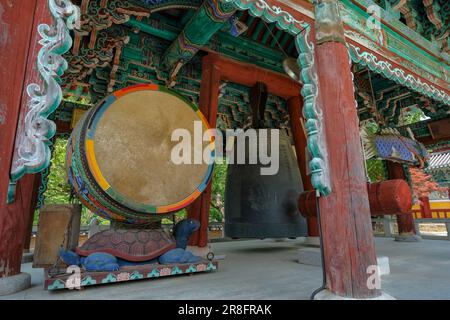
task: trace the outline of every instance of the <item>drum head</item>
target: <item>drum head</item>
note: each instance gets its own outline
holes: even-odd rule
[[[213,166],[202,159],[201,163],[194,164],[194,151],[201,152],[212,157],[214,144],[210,141],[194,140],[194,123],[197,122],[197,128],[201,128],[201,136],[209,127],[205,119],[196,106],[176,93],[166,88],[155,85],[139,85],[118,91],[104,100],[90,118],[86,134],[86,155],[89,167],[98,185],[116,201],[134,210],[147,213],[163,213],[181,209],[196,199],[205,188],[211,174]],[[173,152],[177,157],[184,154],[173,150],[183,139],[190,147],[190,163],[177,164],[172,157]],[[172,142],[172,134],[177,129],[184,133],[183,138],[189,136],[189,140],[178,137]],[[194,148],[195,141],[202,148]]]

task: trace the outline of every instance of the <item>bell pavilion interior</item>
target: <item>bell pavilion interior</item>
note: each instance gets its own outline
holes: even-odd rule
[[[445,0],[24,0],[0,4],[0,299],[435,299],[450,299],[450,2]],[[193,149],[197,141],[195,124],[210,135],[199,137],[200,157],[214,160],[207,163],[193,162],[173,163],[174,129],[193,135]],[[244,164],[230,161],[229,150],[239,151],[240,134],[250,139],[241,159],[245,159],[258,147],[260,160]],[[271,160],[276,156],[278,169],[275,175],[265,175],[261,150],[270,150]],[[231,138],[219,139],[217,132],[235,132]]]

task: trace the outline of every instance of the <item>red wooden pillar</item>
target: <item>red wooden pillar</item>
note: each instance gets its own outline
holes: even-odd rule
[[[419,198],[420,202],[420,207],[422,218],[432,218],[431,209],[429,199],[429,197],[421,197]]]
[[[202,75],[200,92],[199,105],[200,109],[209,123],[211,128],[215,128],[217,119],[220,77],[219,69],[211,62],[211,56],[204,56],[202,63]],[[201,225],[200,229],[195,233],[192,236],[189,244],[194,246],[205,247],[208,241],[208,232],[209,216],[211,196],[211,180],[207,187],[200,197],[187,209],[188,213],[188,217],[199,220]]]
[[[24,209],[28,212],[27,223],[26,221],[27,229],[24,238],[23,252],[30,252],[30,246],[34,217],[35,212],[39,193],[39,189],[41,182],[41,175],[42,174],[39,173],[32,175],[30,175],[31,177],[30,185],[26,190],[32,190],[30,201],[24,204]]]
[[[26,175],[17,183],[15,201],[11,204],[6,203],[10,177],[9,177],[20,113],[23,112],[28,100],[24,93],[29,82],[36,75],[35,66],[37,53],[40,47],[38,41],[37,24],[44,22],[42,17],[50,17],[46,0],[29,0],[25,1],[9,1],[0,3],[0,134],[0,253],[0,278],[19,274],[25,235],[28,228],[29,215],[31,208],[33,186],[35,175]]]
[[[320,198],[320,224],[321,222],[327,288],[334,295],[357,298],[372,298],[381,295],[380,289],[367,286],[369,277],[374,274],[369,267],[377,264],[372,232],[370,211],[359,129],[359,122],[355,102],[354,89],[348,51],[346,47],[342,22],[339,15],[338,4],[336,0],[323,0],[315,6],[316,62],[318,71],[320,103],[323,110],[323,121],[327,145],[332,194]]]
[[[402,238],[407,238],[411,240],[414,239],[418,240],[419,239],[416,235],[416,232],[414,223],[414,219],[412,213],[408,214],[397,215],[397,221],[399,237],[395,239],[399,240]],[[390,161],[387,161],[387,167],[389,179],[401,179],[406,180],[406,178],[402,164]]]
[[[311,179],[307,174],[307,166],[308,166],[305,155],[307,144],[306,135],[301,123],[301,111],[303,107],[303,100],[299,95],[288,100],[288,110],[290,117],[291,128],[292,130],[297,158],[298,165],[300,172],[305,192],[306,191],[310,191],[314,189],[311,183]],[[317,218],[315,217],[307,217],[308,232],[308,236],[313,237],[319,237]]]

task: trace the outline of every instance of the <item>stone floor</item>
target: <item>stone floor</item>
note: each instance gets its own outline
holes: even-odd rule
[[[43,269],[32,269],[30,263],[23,265],[23,271],[32,274],[32,287],[25,291],[8,296],[0,297],[0,299],[199,299],[308,299],[311,292],[322,284],[320,267],[297,264],[297,249],[304,247],[301,240],[288,240],[281,242],[270,240],[253,240],[249,241],[224,242],[211,244],[217,254],[226,254],[226,259],[219,262],[218,272],[199,274],[191,276],[181,276],[89,287],[84,290],[50,292],[43,290]],[[382,277],[382,290],[398,299],[450,299],[450,242],[438,240],[426,240],[416,243],[401,243],[385,238],[376,238],[377,254],[390,257],[391,274]]]

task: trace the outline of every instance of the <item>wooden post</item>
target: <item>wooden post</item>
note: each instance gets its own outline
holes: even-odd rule
[[[343,27],[336,0],[323,0],[315,4],[316,58],[319,82],[319,97],[323,112],[323,122],[326,138],[332,194],[320,198],[320,220],[324,248],[324,260],[327,288],[334,295],[356,298],[371,298],[380,296],[381,292],[378,288],[368,285],[369,279],[374,273],[373,269],[377,263],[374,244],[362,148],[360,140],[358,115],[355,103],[354,88],[348,52],[345,42]]]
[[[291,128],[294,140],[297,159],[298,165],[300,172],[305,192],[306,191],[310,191],[314,189],[311,183],[311,179],[307,174],[307,166],[308,166],[305,155],[306,150],[307,146],[306,134],[301,122],[301,111],[303,107],[303,100],[299,95],[288,100],[288,110],[290,117]],[[319,237],[317,218],[315,217],[307,217],[308,236],[313,237]]]
[[[420,197],[419,199],[421,203],[420,202],[420,207],[422,218],[432,218],[430,203],[429,201],[429,197]]]
[[[208,55],[203,58],[202,65],[202,74],[199,103],[200,109],[212,128],[216,128],[216,124],[218,108],[218,103],[220,79],[220,73],[218,69],[211,61],[211,56]],[[208,232],[209,216],[211,197],[211,180],[207,187],[200,197],[187,209],[189,218],[197,219],[201,225],[200,229],[195,233],[192,236],[189,244],[193,246],[204,247],[207,245],[208,239]]]
[[[396,238],[397,241],[406,241],[407,239],[410,241],[416,241],[420,239],[416,234],[413,214],[412,213],[408,214],[396,215],[397,220],[398,230],[399,235]],[[406,180],[406,178],[402,164],[395,162],[390,161],[386,161],[387,165],[387,168],[389,179],[401,179]]]
[[[39,49],[37,28],[38,24],[50,21],[50,14],[46,0],[30,0],[26,1],[0,2],[0,124],[0,251],[0,278],[19,274],[25,235],[27,231],[35,176],[27,175],[17,183],[15,201],[11,204],[6,204],[9,182],[9,177],[20,113],[25,107],[28,101],[25,91],[30,79],[37,78],[35,68],[36,57]]]
[[[30,246],[34,217],[35,212],[39,193],[39,189],[41,181],[41,174],[39,173],[37,174],[31,175],[32,179],[32,191],[30,199],[31,200],[27,203],[28,207],[23,209],[27,209],[28,213],[27,229],[25,234],[24,241],[23,252],[30,252]]]

